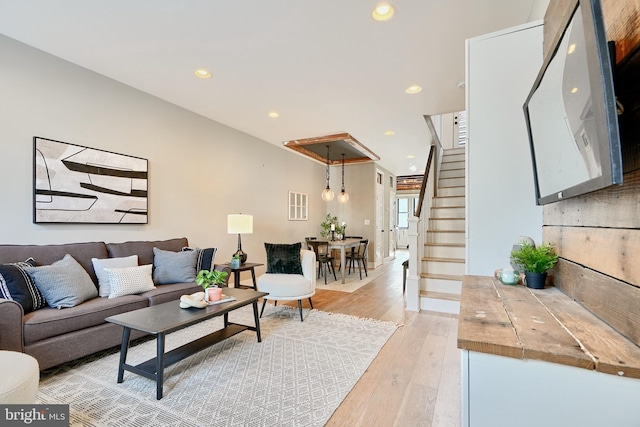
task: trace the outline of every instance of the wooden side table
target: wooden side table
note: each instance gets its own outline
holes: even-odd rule
[[[225,265],[229,267],[232,271],[234,275],[234,288],[241,288],[239,287],[248,288],[252,286],[240,285],[240,273],[243,271],[251,271],[253,286],[252,288],[257,291],[257,287],[254,267],[262,266],[265,264],[259,263],[247,263],[242,264],[239,268],[231,268],[230,263],[225,263]]]

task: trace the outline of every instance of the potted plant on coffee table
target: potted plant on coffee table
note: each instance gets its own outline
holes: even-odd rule
[[[226,271],[214,270],[200,270],[196,277],[196,283],[203,288],[205,295],[205,301],[218,301],[221,297],[222,289],[218,285],[224,284],[228,274]]]
[[[528,242],[523,242],[521,248],[511,252],[511,261],[525,269],[525,282],[527,287],[535,289],[543,289],[547,275],[547,271],[553,267],[558,262],[558,256],[555,252],[552,244],[543,242],[540,246],[536,247]]]

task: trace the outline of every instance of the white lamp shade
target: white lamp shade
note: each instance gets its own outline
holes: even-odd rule
[[[253,215],[237,214],[229,214],[227,223],[228,227],[228,234],[251,234],[253,231]]]

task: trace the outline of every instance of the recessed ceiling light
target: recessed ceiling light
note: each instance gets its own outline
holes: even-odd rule
[[[569,45],[567,54],[571,54],[575,51],[576,47],[576,44],[574,43],[570,45]]]
[[[271,118],[277,118],[281,115],[279,113],[275,111],[272,111],[268,113],[268,116]]]
[[[194,73],[197,77],[205,79],[211,78],[212,76],[212,75],[208,70],[204,69],[197,69]]]
[[[409,154],[411,155],[407,155],[406,157],[407,159],[411,159],[415,157],[416,156]]]
[[[395,132],[390,130],[385,132],[384,133],[385,136],[390,136],[395,135]]]
[[[386,21],[392,18],[395,12],[394,8],[390,5],[386,3],[381,3],[376,6],[372,12],[372,16],[374,20],[379,21]]]
[[[574,94],[578,92],[578,88],[576,87],[575,87],[571,89],[571,93]]]
[[[422,91],[422,87],[421,87],[418,85],[410,85],[405,91],[406,93],[411,94],[416,94]]]

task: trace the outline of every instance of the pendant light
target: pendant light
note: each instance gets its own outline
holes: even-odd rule
[[[349,199],[349,195],[347,194],[345,190],[344,179],[345,156],[344,152],[343,154],[342,152],[342,183],[341,192],[338,196],[338,201],[343,204],[347,203]]]
[[[334,193],[330,188],[329,182],[330,178],[329,154],[329,145],[327,145],[326,172],[326,187],[322,192],[322,199],[326,202],[332,201],[334,198]]]

